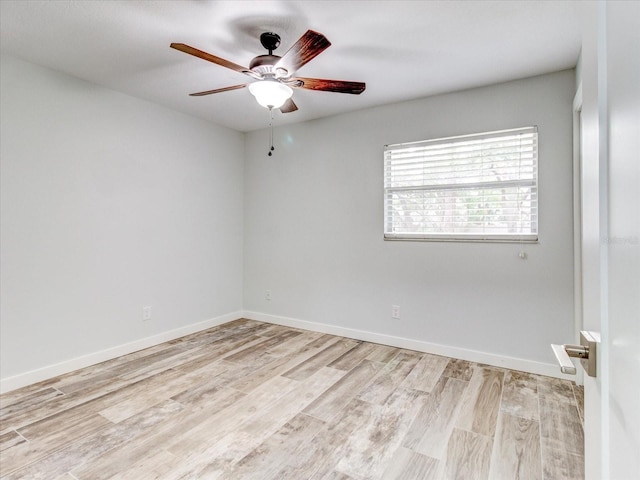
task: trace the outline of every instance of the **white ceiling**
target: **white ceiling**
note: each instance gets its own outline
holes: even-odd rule
[[[246,67],[254,56],[266,53],[259,41],[260,32],[273,31],[282,37],[281,47],[274,53],[282,55],[308,29],[320,31],[333,45],[298,71],[299,76],[367,82],[367,89],[361,96],[296,89],[293,97],[300,110],[286,114],[276,113],[275,124],[297,122],[374,106],[542,74],[574,67],[579,56],[582,1],[308,1],[108,0],[0,1],[1,52],[43,65],[133,96],[145,99],[243,132],[267,127],[269,113],[257,104],[246,88],[202,97],[188,97],[189,93],[244,83],[251,80],[244,75],[169,48],[171,42],[185,43]]]

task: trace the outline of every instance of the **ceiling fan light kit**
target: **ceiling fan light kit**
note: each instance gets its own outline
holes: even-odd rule
[[[248,86],[250,93],[255,97],[257,102],[262,106],[270,109],[275,108],[279,108],[292,96],[293,91],[289,86],[272,79],[266,79],[252,83]]]

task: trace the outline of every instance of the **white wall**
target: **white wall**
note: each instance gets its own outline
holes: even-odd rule
[[[279,128],[275,132],[276,149],[274,157],[267,157],[268,131],[247,134],[245,165],[244,309],[251,315],[268,318],[288,318],[414,340],[545,364],[550,368],[554,361],[549,344],[573,341],[572,175],[572,102],[574,94],[574,70],[383,107]],[[523,246],[530,259],[517,258],[521,245],[491,243],[383,242],[383,145],[388,144],[518,127],[536,124],[539,128],[540,244]],[[401,320],[391,320],[391,304],[401,305]],[[272,301],[264,299],[267,288],[272,291]]]
[[[218,317],[242,310],[242,188],[244,135],[17,59],[3,57],[1,63],[1,248],[1,375],[4,379]],[[152,305],[152,320],[143,324],[141,314],[144,305]]]

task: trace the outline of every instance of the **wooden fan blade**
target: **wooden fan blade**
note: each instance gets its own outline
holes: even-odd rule
[[[310,30],[308,30],[284,55],[274,66],[274,70],[281,68],[285,68],[290,76],[300,68],[314,58],[331,45],[327,38],[320,33]]]
[[[243,88],[247,86],[247,84],[240,84],[242,85],[237,85],[211,90],[188,94],[191,96],[203,96],[222,92],[239,89]]]
[[[280,107],[280,111],[283,113],[290,113],[295,111],[299,109],[298,108],[297,106],[291,98],[290,98],[285,101],[285,103]]]
[[[358,82],[309,78],[296,77],[291,80],[290,86],[299,88],[324,91],[328,91],[340,93],[356,94],[360,94],[366,89],[366,84],[362,82]]]
[[[216,56],[182,43],[171,43],[170,47],[183,52],[197,57],[216,64],[253,77],[256,78],[262,78],[247,68]]]

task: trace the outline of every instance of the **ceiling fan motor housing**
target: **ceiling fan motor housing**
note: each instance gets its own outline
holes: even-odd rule
[[[280,69],[276,72],[273,67],[282,57],[273,54],[273,52],[280,44],[280,37],[278,34],[271,32],[265,32],[260,35],[260,41],[263,47],[268,50],[269,54],[258,56],[252,59],[249,66],[252,71],[264,76],[281,78],[286,76],[288,72],[284,69]]]
[[[274,76],[278,78],[286,77],[288,73],[286,69],[282,68],[276,69],[274,67],[277,62],[282,58],[276,55],[261,55],[252,59],[249,66],[250,70],[264,76]]]

